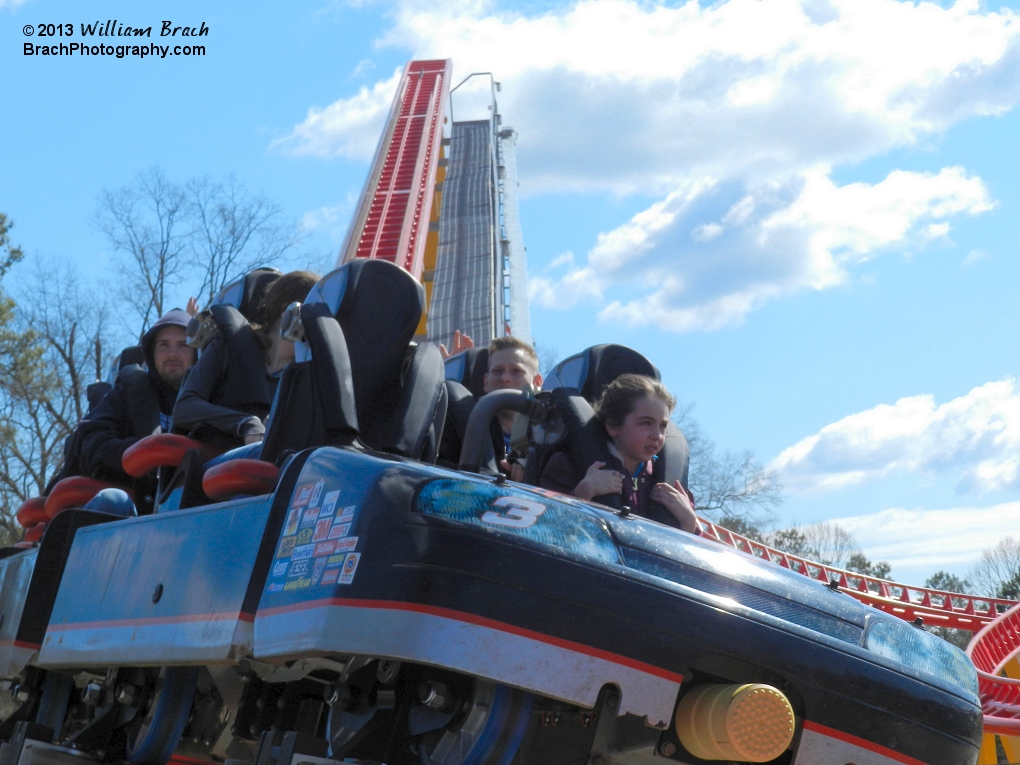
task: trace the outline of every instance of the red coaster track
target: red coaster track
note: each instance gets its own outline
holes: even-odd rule
[[[448,60],[410,61],[405,69],[354,220],[341,254],[341,263],[357,258],[375,258],[387,260],[404,268],[421,281],[426,236],[435,188],[452,63]]]
[[[1016,661],[1020,651],[1020,602],[909,586],[817,563],[773,548],[730,531],[699,517],[706,536],[741,551],[833,586],[863,602],[911,622],[920,617],[926,625],[951,627],[977,633],[966,650],[978,670],[979,690],[984,716],[984,733],[1020,737],[1020,680],[1002,676],[1012,665],[1013,673],[1020,675],[1020,665]]]
[[[1016,668],[1015,661],[1020,650],[1020,603],[987,625],[977,634],[966,650],[978,671],[979,688],[984,715],[984,732],[1001,735],[1020,736],[1020,680],[1002,676],[1011,664]]]
[[[948,627],[976,632],[996,619],[1001,612],[1016,605],[1017,601],[944,591],[901,584],[811,561],[779,550],[742,536],[702,518],[700,520],[706,535],[743,552],[772,562],[808,577],[830,585],[833,581],[839,589],[863,602],[911,622],[920,616],[926,625]]]

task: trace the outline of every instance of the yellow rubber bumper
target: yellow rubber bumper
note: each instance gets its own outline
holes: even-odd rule
[[[764,684],[716,684],[696,687],[683,696],[676,711],[676,728],[680,741],[690,753],[702,759],[753,762],[765,762],[775,759],[789,747],[795,733],[795,716],[789,700],[778,688]]]

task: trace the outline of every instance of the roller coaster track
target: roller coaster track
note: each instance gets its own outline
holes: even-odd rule
[[[967,652],[978,671],[979,687],[983,710],[985,716],[984,727],[985,733],[1006,736],[1020,736],[1020,664],[1017,659],[1020,652],[1020,603],[979,631],[968,647]]]
[[[425,247],[440,161],[445,107],[448,100],[449,82],[452,64],[449,60],[410,61],[405,68],[356,213],[341,252],[340,264],[356,258],[383,259],[402,267],[421,281]]]
[[[703,518],[699,518],[706,536],[746,554],[768,561],[829,585],[867,604],[908,621],[923,620],[924,625],[950,627],[977,633],[966,650],[978,672],[979,692],[984,718],[984,738],[979,765],[996,764],[995,736],[999,736],[1010,762],[1017,762],[1020,751],[1020,731],[1020,602],[910,586],[826,565],[784,552],[738,534]]]
[[[747,554],[773,563],[834,587],[869,605],[908,621],[914,621],[920,617],[925,625],[955,628],[975,632],[995,622],[1000,613],[1017,605],[1017,601],[958,593],[906,585],[830,566],[787,553],[735,533],[706,519],[700,518],[705,535]]]

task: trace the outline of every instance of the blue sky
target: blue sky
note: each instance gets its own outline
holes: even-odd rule
[[[1020,519],[1020,368],[1015,351],[1020,283],[1020,115],[1020,22],[1017,2],[904,3],[891,0],[735,0],[710,4],[602,0],[576,3],[262,2],[89,3],[30,0],[0,0],[0,67],[6,88],[0,118],[0,209],[15,220],[14,238],[32,255],[67,259],[97,291],[109,290],[108,245],[93,224],[98,195],[157,165],[173,180],[229,174],[277,201],[306,234],[290,264],[324,261],[338,250],[392,94],[394,72],[412,57],[452,57],[456,81],[472,71],[492,71],[501,82],[504,122],[517,128],[522,220],[532,282],[532,328],[539,344],[565,355],[597,342],[621,342],[645,352],[662,370],[664,379],[722,448],[750,449],[777,469],[786,488],[783,523],[838,519],[853,531],[870,557],[891,560],[895,576],[915,584],[940,567],[962,574]],[[139,26],[208,25],[205,57],[156,59],[23,56],[25,24],[74,23],[108,19]]]

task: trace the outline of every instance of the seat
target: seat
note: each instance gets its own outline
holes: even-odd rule
[[[221,382],[220,388],[209,402],[264,420],[267,416],[272,402],[271,388],[267,380],[262,344],[245,315],[237,308],[228,304],[214,304],[188,322],[187,336],[189,345],[203,352],[216,335],[222,338],[224,358],[229,372]],[[173,432],[208,444],[220,451],[229,450],[243,443],[238,437],[200,423],[189,428],[175,427]]]
[[[259,459],[273,464],[289,453],[311,447],[331,445],[373,449],[431,462],[436,459],[446,414],[447,395],[441,356],[432,344],[411,344],[424,304],[424,289],[408,272],[386,261],[355,260],[324,276],[310,292],[304,304],[289,308],[283,323],[296,341],[295,360],[282,374],[268,421]],[[217,466],[216,481],[239,488],[247,485],[239,478],[233,484],[232,470],[240,476],[250,468],[237,459]],[[262,476],[252,479],[249,493],[263,493],[265,486]]]
[[[23,502],[16,513],[16,518],[19,524],[25,528],[29,528],[40,522],[48,521],[49,517],[45,511],[46,497],[34,497]]]
[[[445,382],[448,402],[446,416],[436,464],[454,468],[458,467],[469,420],[478,399],[466,386],[448,376]],[[496,464],[495,455],[491,440],[485,442],[485,450],[479,470],[486,474],[495,475],[498,471]]]
[[[259,312],[263,296],[270,285],[283,275],[281,271],[272,267],[257,267],[224,286],[212,301],[211,305],[229,305],[239,311],[247,321],[257,324],[261,323],[262,316]]]
[[[618,345],[601,345],[591,347],[560,362],[545,379],[543,394],[551,404],[548,423],[539,426],[545,432],[559,435],[542,443],[532,443],[529,447],[524,482],[536,485],[543,469],[554,452],[563,450],[568,452],[575,465],[587,466],[597,461],[610,462],[610,456],[605,431],[594,418],[593,405],[606,387],[622,373],[640,374],[659,379],[659,371],[648,359],[630,348]],[[654,463],[653,481],[671,483],[678,480],[684,488],[688,486],[689,449],[686,440],[674,423],[670,422],[665,433],[665,445]],[[620,497],[608,496],[594,498],[598,502],[614,508],[620,508]]]
[[[155,434],[141,439],[126,450],[122,458],[124,472],[133,477],[138,478],[160,467],[177,467],[189,450],[195,449],[203,453],[207,459],[218,454],[218,450],[207,444],[178,434]]]
[[[214,501],[221,501],[240,494],[266,494],[275,490],[280,470],[275,464],[256,459],[238,459],[217,464],[206,469],[202,479],[202,488],[205,494]]]
[[[544,379],[544,388],[548,390],[559,388],[572,388],[577,390],[590,404],[594,405],[606,387],[619,376],[627,373],[643,375],[660,380],[660,374],[657,368],[644,356],[625,346],[613,344],[604,344],[593,346],[558,363]]]
[[[485,395],[484,381],[488,366],[488,348],[472,348],[447,358],[443,364],[447,383],[448,407],[438,462],[444,466],[457,467],[469,418],[477,400]],[[481,472],[494,475],[498,473],[494,451],[490,446],[482,461]]]
[[[484,395],[484,379],[487,372],[488,362],[488,348],[472,348],[447,358],[444,362],[444,371],[446,379],[463,385],[476,399]]]
[[[57,514],[66,509],[76,507],[81,507],[95,496],[99,491],[109,488],[115,488],[125,490],[131,497],[133,489],[109,482],[82,476],[72,476],[61,480],[55,484],[45,499],[45,512],[48,520],[54,518]]]
[[[210,403],[266,420],[272,401],[271,387],[266,377],[262,345],[252,325],[262,323],[261,307],[265,292],[283,274],[274,268],[257,268],[225,286],[213,300],[211,305],[191,319],[186,332],[188,345],[202,352],[216,336],[221,337],[223,360],[229,373],[221,380]],[[173,432],[207,443],[222,451],[231,449],[243,443],[237,436],[200,423],[189,423],[188,427],[175,427]]]
[[[48,525],[48,522],[39,522],[26,529],[24,536],[24,541],[32,543],[39,542],[42,538]]]

